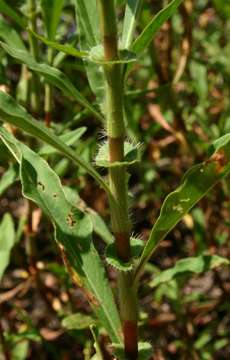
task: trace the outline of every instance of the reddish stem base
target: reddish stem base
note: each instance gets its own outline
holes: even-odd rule
[[[124,338],[125,352],[126,357],[130,360],[137,360],[138,358],[138,338],[137,323],[132,321],[125,321],[123,327]]]

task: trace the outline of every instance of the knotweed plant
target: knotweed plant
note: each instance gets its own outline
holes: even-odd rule
[[[76,11],[77,37],[65,44],[56,41],[58,24],[65,4],[65,0],[40,0],[38,9],[36,0],[29,0],[23,14],[18,12],[7,2],[0,0],[0,11],[11,19],[22,31],[24,38],[20,37],[16,31],[7,32],[7,24],[1,16],[1,48],[17,62],[22,64],[21,81],[28,81],[29,93],[22,99],[23,94],[19,92],[16,100],[5,92],[0,92],[0,138],[19,164],[19,173],[23,194],[29,201],[37,204],[50,219],[54,226],[54,235],[66,268],[73,282],[82,289],[99,321],[99,327],[105,330],[111,341],[111,348],[116,359],[149,359],[154,352],[154,346],[148,343],[148,339],[138,339],[138,289],[140,277],[148,261],[160,243],[183,217],[213,186],[230,172],[230,133],[216,140],[210,149],[210,154],[206,161],[193,167],[185,174],[179,187],[167,196],[146,243],[132,236],[132,224],[130,220],[129,187],[129,169],[136,166],[142,156],[138,146],[128,139],[129,118],[125,116],[124,97],[128,75],[137,62],[141,61],[141,55],[149,46],[158,30],[174,13],[183,0],[173,0],[150,20],[143,30],[138,32],[136,26],[143,3],[141,0],[129,0],[121,2],[125,7],[122,30],[118,32],[118,20],[117,7],[120,3],[113,0],[73,0]],[[80,202],[75,203],[62,185],[57,174],[47,163],[49,155],[55,151],[70,159],[75,165],[85,170],[106,193],[109,205],[111,237],[105,253],[100,254],[93,242],[94,224],[91,213],[82,207]],[[71,147],[82,134],[80,129],[56,135],[52,128],[52,91],[54,86],[73,100],[99,121],[107,139],[100,145],[95,159],[90,164]],[[95,96],[96,104],[92,104],[73,84],[69,78],[59,69],[61,61],[66,55],[82,59],[82,63],[92,91]],[[115,268],[117,275],[116,293],[112,290],[104,268]],[[40,120],[41,114],[40,105],[41,95],[45,90],[45,125]],[[43,19],[45,36],[38,35],[37,16]],[[15,127],[30,135],[28,142],[21,142]],[[227,260],[210,256],[208,265],[212,267]],[[46,45],[48,49],[46,62],[39,60],[39,51]],[[34,151],[32,136],[39,142],[46,143],[38,151]],[[96,338],[98,358],[103,358]],[[26,35],[29,40],[29,49],[25,46],[24,39]],[[26,72],[29,77],[22,76]],[[186,270],[190,266],[188,261]]]

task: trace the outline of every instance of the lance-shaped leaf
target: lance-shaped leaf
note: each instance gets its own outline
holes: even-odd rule
[[[76,143],[81,137],[85,132],[88,129],[85,127],[81,127],[64,134],[60,136],[60,140],[62,140],[66,145],[70,146],[76,144]],[[39,154],[42,155],[49,155],[55,153],[56,151],[52,146],[48,145],[44,145],[39,151]]]
[[[46,80],[48,82],[60,89],[65,95],[72,97],[76,101],[86,108],[98,118],[102,121],[102,116],[88,101],[76,88],[71,82],[67,76],[59,70],[53,67],[46,64],[42,64],[37,62],[28,52],[16,49],[17,48],[10,47],[6,44],[0,41],[0,44],[9,55],[26,65],[33,71],[43,76]]]
[[[211,157],[206,161],[200,164],[193,166],[184,176],[181,186],[167,196],[163,204],[158,218],[152,230],[144,249],[140,260],[136,270],[137,275],[151,256],[161,240],[165,238],[165,237],[183,217],[202,197],[206,195],[209,190],[219,181],[230,173],[230,134],[227,134],[213,143],[213,147],[215,151]]]
[[[131,47],[132,51],[133,51],[137,54],[139,54],[148,47],[148,46],[157,32],[166,21],[174,14],[176,10],[183,0],[172,0],[168,5],[158,12],[144,29],[134,42]]]
[[[122,35],[122,48],[129,48],[133,39],[133,35],[135,30],[136,22],[137,18],[143,2],[143,0],[127,0],[127,2],[125,10],[125,15],[123,28]]]
[[[88,163],[81,158],[59,138],[55,135],[47,128],[41,123],[33,119],[33,117],[21,106],[17,104],[17,103],[12,97],[5,93],[0,91],[0,120],[8,122],[21,129],[45,142],[64,154],[78,165],[84,168],[109,194],[110,192],[109,188],[97,171]]]
[[[121,327],[118,313],[102,262],[92,242],[92,235],[93,227],[89,216],[78,209],[68,202],[65,196],[60,180],[56,174],[49,166],[47,162],[23,144],[18,141],[4,129],[0,129],[1,138],[9,148],[20,164],[20,174],[24,196],[35,202],[47,215],[51,220],[55,228],[55,237],[60,246],[63,258],[68,269],[75,283],[82,288],[92,306],[102,325],[107,331],[113,341],[121,343],[120,329]]]
[[[8,265],[10,260],[10,256],[11,250],[15,242],[15,234],[14,223],[12,218],[10,214],[6,213],[3,218],[0,224],[0,282],[4,272]]]
[[[15,182],[18,177],[18,167],[17,167],[14,165],[10,165],[8,169],[4,173],[1,177],[0,182],[0,196]]]
[[[26,28],[27,24],[27,20],[24,16],[23,14],[18,11],[15,11],[13,8],[13,6],[8,5],[8,3],[3,0],[0,0],[0,12],[5,15],[9,17],[22,28]]]
[[[99,19],[96,1],[94,0],[74,0],[76,12],[77,32],[80,37],[80,46],[82,50],[89,50],[95,47],[100,44]],[[104,95],[104,81],[102,67],[98,65],[88,61],[84,61],[85,68],[86,70],[89,83],[92,90],[96,96],[97,102],[101,105],[103,101]]]
[[[230,261],[223,257],[216,255],[201,255],[201,256],[185,258],[178,261],[177,262],[174,267],[163,271],[159,274],[155,276],[153,280],[150,284],[150,286],[155,287],[165,282],[171,281],[173,279],[182,274],[186,274],[191,273],[199,274],[223,265],[229,265]]]
[[[99,20],[96,1],[94,0],[74,0],[77,17],[77,25],[79,28],[81,37],[84,42],[86,46],[85,48],[91,48],[99,44],[100,39],[99,30]]]
[[[42,13],[46,29],[46,32],[49,39],[53,40],[55,37],[58,25],[60,21],[61,15],[62,10],[64,5],[64,0],[51,0],[53,1],[47,0],[41,0],[41,5]]]
[[[41,36],[30,29],[28,29],[30,33],[42,42],[48,46],[52,48],[60,51],[68,55],[73,56],[79,58],[87,58],[88,56],[88,52],[84,51],[81,51],[69,44],[61,44],[55,41],[51,40],[48,39],[42,36]]]
[[[9,24],[5,21],[3,17],[0,17],[0,38],[1,38],[10,46],[12,46],[22,50],[26,51],[26,48],[20,36],[14,28]]]

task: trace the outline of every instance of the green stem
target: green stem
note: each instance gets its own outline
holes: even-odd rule
[[[39,87],[39,79],[37,75],[33,73],[31,73],[31,96],[30,94],[31,107],[32,111],[36,114],[38,113],[40,108]],[[27,8],[29,20],[29,25],[33,32],[37,32],[36,19],[36,0],[27,0]],[[30,51],[35,60],[38,60],[38,44],[37,40],[33,35],[29,33],[29,39]]]
[[[121,162],[124,160],[124,150],[125,130],[123,114],[124,110],[123,100],[124,96],[122,69],[122,64],[105,64],[104,69],[106,92],[106,99],[105,109],[107,124],[107,129],[109,148],[109,159],[111,163],[118,161]],[[110,190],[116,202],[110,202],[112,229],[114,233],[117,255],[122,261],[127,262],[131,261],[130,236],[130,224],[128,212],[128,206],[127,175],[125,167],[111,167],[109,170],[109,182]],[[119,295],[120,310],[123,328],[125,353],[127,358],[133,360],[137,359],[138,355],[137,320],[137,296],[136,291],[133,287],[133,276],[132,272],[120,272],[118,277]],[[108,62],[119,58],[114,0],[98,0],[98,6],[100,17],[101,34],[104,50],[104,59]]]

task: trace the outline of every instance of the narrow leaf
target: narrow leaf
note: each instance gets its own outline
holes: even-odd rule
[[[99,43],[100,39],[99,32],[99,20],[96,1],[94,0],[75,0],[75,6],[77,17],[77,25],[80,30],[81,42],[83,41],[85,44],[85,48],[91,48],[95,46]]]
[[[161,27],[174,13],[183,0],[172,0],[168,5],[158,12],[144,29],[135,41],[131,47],[132,51],[133,51],[137,54],[139,54],[147,48],[150,43],[157,32]]]
[[[27,25],[27,21],[23,14],[18,11],[15,11],[13,8],[13,6],[9,6],[4,0],[0,0],[0,12],[5,15],[9,17],[16,23],[21,27],[25,29]]]
[[[59,137],[66,145],[70,146],[76,144],[76,143],[81,137],[85,132],[87,128],[85,127],[81,127],[62,135]],[[55,153],[56,151],[52,146],[48,145],[44,145],[39,151],[39,154],[42,155],[49,155]]]
[[[14,222],[10,214],[6,213],[3,218],[0,224],[0,282],[1,280],[3,275],[10,261],[10,256],[11,250],[14,244],[15,238]]]
[[[89,50],[95,47],[100,44],[99,25],[99,19],[96,1],[94,0],[74,0],[76,12],[77,30],[80,40],[80,46],[82,50],[85,49]],[[84,61],[84,65],[86,70],[89,83],[92,90],[96,96],[97,102],[101,107],[103,102],[104,96],[104,83],[103,72],[102,68],[92,62]]]
[[[20,36],[13,27],[6,22],[3,17],[0,17],[0,38],[1,38],[10,46],[26,51],[26,48]]]
[[[45,77],[48,82],[62,90],[66,95],[71,97],[78,102],[92,113],[98,118],[102,121],[102,116],[97,111],[83,96],[75,87],[71,82],[66,75],[59,70],[46,64],[37,63],[33,57],[25,51],[22,51],[12,47],[10,47],[6,44],[0,41],[0,44],[9,55],[21,62],[25,64],[32,70],[36,72]]]
[[[82,313],[75,313],[77,314],[72,314],[67,316],[63,318],[62,322],[62,326],[68,330],[73,330],[78,329],[76,330],[88,329],[91,325],[95,324],[95,319],[88,315],[86,315]]]
[[[33,119],[33,118],[22,106],[18,105],[16,101],[12,97],[5,93],[0,91],[0,118],[3,122],[5,121],[10,123],[16,126],[30,134],[52,146],[57,150],[61,152],[77,164],[86,170],[109,194],[110,192],[109,187],[95,169],[88,163],[82,159],[70,148],[55,135],[47,128],[41,123]],[[1,133],[3,130],[1,128]]]
[[[194,273],[199,274],[209,270],[213,269],[222,265],[229,265],[230,261],[227,259],[220,256],[214,255],[202,255],[204,256],[191,257],[184,259],[179,260],[174,267],[163,271],[159,274],[155,276],[153,281],[151,282],[150,286],[155,287],[162,283],[170,281],[180,274],[189,273]]]
[[[60,21],[61,14],[64,4],[64,0],[41,0],[41,5],[42,13],[44,20],[44,21],[46,28],[47,35],[50,40],[53,40],[55,37],[58,25]]]
[[[123,30],[122,35],[122,48],[129,48],[133,39],[133,36],[135,29],[137,17],[143,3],[143,0],[127,0],[127,2],[125,10],[125,14]]]
[[[136,270],[136,274],[140,272],[144,265],[149,259],[161,240],[166,236],[192,207],[214,186],[222,179],[230,173],[230,134],[227,134],[214,143],[215,153],[206,161],[200,164],[193,166],[184,176],[181,186],[167,196],[162,206],[160,214],[152,230],[144,249],[140,260]]]
[[[79,58],[87,58],[88,56],[88,52],[84,51],[81,51],[68,44],[61,44],[52,40],[50,40],[34,32],[30,29],[28,27],[28,30],[29,32],[43,43],[52,48],[60,51],[68,55],[73,56]]]
[[[107,245],[112,243],[114,239],[106,224],[102,218],[97,212],[90,208],[87,208],[87,212],[89,213],[91,220],[93,224],[94,231],[97,235],[101,237],[101,238]]]
[[[18,170],[15,165],[10,165],[6,172],[5,171],[0,180],[0,196],[15,182],[18,176]]]
[[[50,218],[55,228],[55,237],[60,246],[64,261],[75,283],[82,288],[92,306],[102,325],[107,331],[113,341],[121,343],[121,339],[119,331],[121,327],[118,313],[102,262],[93,244],[92,237],[93,227],[89,216],[79,210],[67,201],[60,180],[56,174],[49,166],[47,162],[26,146],[18,141],[11,135],[5,131],[0,130],[5,140],[14,155],[17,151],[16,159],[20,162],[20,172],[24,196],[35,202]]]

